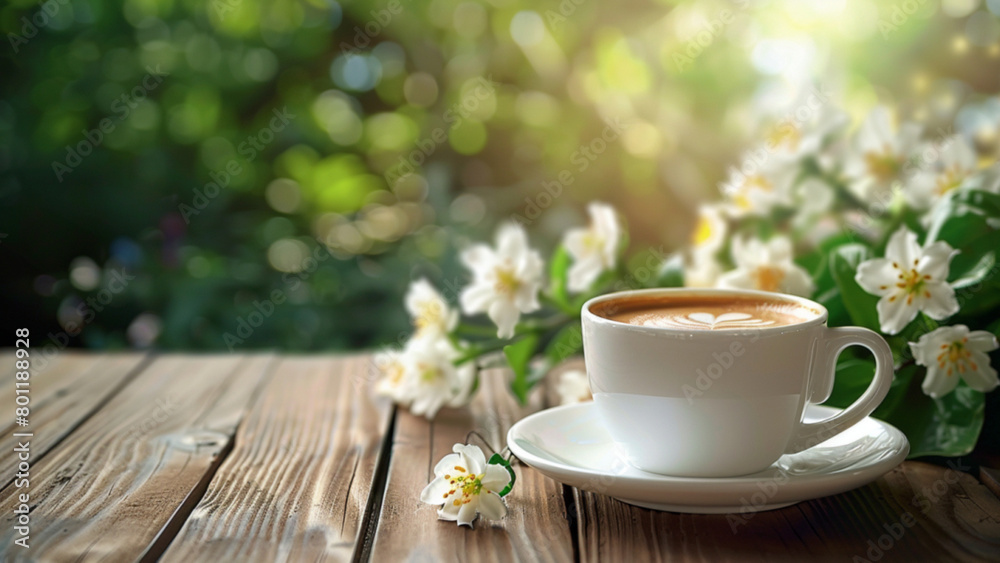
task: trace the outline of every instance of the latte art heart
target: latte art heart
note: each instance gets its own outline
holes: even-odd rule
[[[672,315],[668,316],[661,313],[650,313],[638,315],[632,319],[631,324],[642,326],[665,328],[691,328],[703,330],[710,330],[728,328],[745,328],[762,327],[772,325],[774,321],[757,318],[750,314],[742,312],[730,312],[717,315],[706,312],[696,312],[683,315]]]

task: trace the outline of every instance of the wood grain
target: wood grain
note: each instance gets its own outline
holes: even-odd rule
[[[29,427],[15,426],[13,414],[16,394],[12,370],[6,373],[4,383],[0,388],[0,406],[12,416],[0,419],[0,452],[9,452],[26,438],[13,437],[13,433],[30,433],[31,460],[35,464],[56,444],[71,432],[119,390],[122,386],[141,366],[146,356],[140,353],[118,354],[91,354],[65,351],[48,361],[44,370],[40,372],[30,371],[29,388]],[[0,489],[13,483],[18,459],[13,455],[2,455],[0,459]],[[0,365],[13,367],[15,358],[12,353],[0,356]]]
[[[240,426],[234,448],[209,485],[203,497],[164,556],[162,561],[341,561],[351,558],[360,532],[378,458],[391,415],[390,403],[370,397],[369,372],[370,355],[350,357],[284,358]]]
[[[15,560],[37,556],[46,561],[132,561],[143,555],[165,529],[169,535],[171,518],[184,518],[192,496],[197,495],[215,468],[220,456],[229,446],[237,426],[273,359],[267,356],[166,356],[155,359],[149,366],[50,453],[31,468],[30,497],[31,507],[30,550],[13,546],[12,513],[17,503],[13,486],[0,493],[0,512],[4,518],[0,535],[0,552],[16,555]]]
[[[575,491],[579,513],[581,561],[877,561],[969,561],[1000,560],[1000,501],[972,476],[959,470],[917,462],[907,462],[875,482],[857,490],[776,510],[746,515],[691,515],[657,512],[628,505],[602,495]]]
[[[453,444],[465,442],[469,431],[479,432],[494,449],[503,446],[508,428],[516,421],[542,407],[544,393],[535,393],[529,406],[519,408],[506,386],[507,369],[483,371],[479,392],[469,408],[442,410],[433,423],[400,409],[397,418],[386,492],[371,551],[371,561],[573,561],[573,543],[562,486],[524,465],[516,466],[517,482],[513,492],[505,498],[509,509],[507,517],[498,522],[476,519],[473,530],[436,518],[436,507],[419,502],[420,490],[433,479],[433,466],[452,450]],[[484,447],[479,438],[472,438],[471,443]]]

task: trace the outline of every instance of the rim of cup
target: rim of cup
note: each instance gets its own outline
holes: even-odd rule
[[[701,337],[711,337],[724,338],[739,334],[755,334],[760,335],[784,333],[824,324],[828,318],[828,311],[824,306],[810,299],[783,293],[744,289],[698,288],[646,288],[648,289],[626,290],[600,295],[590,299],[583,304],[580,316],[595,324],[655,334],[689,336],[696,333]],[[669,327],[660,327],[636,325],[610,319],[593,312],[590,308],[599,303],[636,296],[650,296],[652,295],[733,296],[753,297],[774,301],[783,301],[816,312],[814,317],[796,323],[765,327],[722,328],[715,330],[699,330]]]

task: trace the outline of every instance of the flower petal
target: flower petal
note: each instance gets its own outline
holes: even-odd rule
[[[587,248],[586,241],[589,231],[587,228],[575,228],[567,231],[563,240],[563,245],[571,257],[576,259],[587,254]]]
[[[603,266],[600,256],[594,255],[589,255],[575,261],[568,271],[568,281],[567,286],[569,290],[574,293],[578,293],[586,291],[600,275],[603,270]]]
[[[528,243],[527,234],[523,227],[515,223],[506,223],[498,229],[496,237],[497,255],[500,259],[513,258],[523,255],[530,250]]]
[[[486,459],[484,454],[478,446],[463,444],[454,444],[453,451],[463,456],[465,461],[468,465],[465,466],[470,474],[475,474],[483,473],[483,469],[486,465]]]
[[[468,315],[487,311],[496,297],[496,293],[493,286],[488,283],[473,283],[462,290],[459,300],[463,312]]]
[[[420,496],[421,501],[425,503],[437,505],[444,504],[446,495],[451,490],[450,482],[442,477],[437,477],[422,490]]]
[[[874,295],[881,296],[887,295],[893,291],[898,280],[898,269],[893,267],[891,260],[884,258],[878,258],[862,262],[859,266],[854,280],[867,292]]]
[[[439,520],[454,521],[458,519],[458,515],[460,508],[451,502],[447,502],[437,512]]]
[[[719,288],[732,289],[758,289],[755,280],[750,276],[749,271],[743,268],[737,268],[719,276],[714,285]]]
[[[461,506],[458,512],[457,519],[458,525],[466,525],[472,528],[472,523],[476,518],[479,505],[478,497],[472,497],[472,501],[462,505]]]
[[[941,398],[951,392],[957,386],[959,378],[955,376],[949,376],[935,365],[927,369],[927,374],[922,384],[922,389],[925,394],[935,399]]]
[[[888,334],[893,335],[898,333],[911,321],[915,318],[918,312],[918,307],[914,304],[907,304],[906,295],[899,293],[882,297],[877,304],[877,310],[882,332]]]
[[[467,268],[475,274],[478,275],[493,267],[497,260],[494,251],[487,245],[481,243],[470,246],[460,253],[460,259]]]
[[[998,348],[998,342],[996,337],[990,332],[981,330],[968,333],[967,347],[972,351],[981,352],[989,352]]]
[[[510,475],[504,467],[495,464],[491,464],[485,466],[485,475],[482,481],[483,487],[494,492],[500,492],[510,483]]]
[[[934,281],[946,281],[949,273],[951,259],[960,252],[954,249],[944,241],[938,241],[923,248],[923,255],[920,259],[917,269],[919,273],[930,276]]]
[[[810,275],[804,270],[798,266],[792,265],[786,272],[781,284],[780,291],[794,295],[809,297],[815,289],[815,285]]]
[[[949,285],[945,283],[932,283],[928,282],[925,287],[930,296],[923,299],[923,303],[922,310],[931,318],[937,320],[941,320],[955,314],[960,308],[953,288]]]
[[[503,339],[512,338],[515,333],[515,328],[520,316],[520,312],[513,303],[505,299],[497,299],[489,305],[488,316],[498,328],[497,337]]]
[[[452,453],[447,455],[440,460],[435,467],[434,470],[435,475],[441,476],[455,472],[454,471],[454,467],[463,463],[463,460],[460,454],[456,453]]]
[[[901,227],[895,232],[891,236],[887,244],[885,255],[887,259],[898,264],[902,268],[909,268],[916,264],[915,261],[919,259],[921,255],[921,250],[917,242],[917,235],[905,227]]]
[[[981,392],[989,392],[996,388],[999,384],[997,372],[990,364],[990,358],[985,353],[979,352],[971,352],[971,359],[975,364],[977,369],[974,370],[968,369],[960,375],[970,387]]]
[[[479,512],[485,519],[494,520],[499,520],[506,516],[507,512],[507,507],[501,498],[495,493],[481,495],[479,508]]]

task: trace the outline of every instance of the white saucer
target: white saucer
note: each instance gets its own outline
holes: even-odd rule
[[[519,421],[508,432],[507,445],[520,460],[557,481],[588,491],[608,495],[627,503],[651,509],[687,513],[743,513],[780,508],[803,501],[844,492],[873,481],[902,462],[910,450],[904,435],[892,425],[869,417],[837,436],[803,452],[784,456],[764,471],[747,476],[727,478],[702,478],[672,477],[645,472],[628,465],[619,455],[599,416],[594,403],[588,402],[544,410]],[[841,409],[811,405],[806,410],[806,421],[818,421],[835,415]]]

